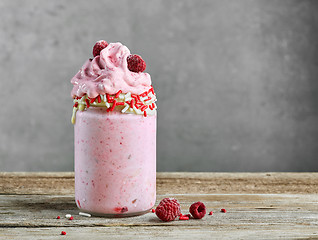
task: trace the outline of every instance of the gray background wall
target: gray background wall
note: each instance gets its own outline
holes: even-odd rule
[[[0,171],[73,171],[73,127],[70,122],[72,103],[70,96],[71,85],[69,81],[91,54],[92,47],[96,40],[104,39],[110,42],[120,41],[134,53],[140,54],[147,61],[147,70],[151,75],[158,98],[158,171],[318,171],[318,139],[318,1],[228,0],[185,0],[85,1],[1,0],[0,5],[0,100],[1,104],[0,125]]]

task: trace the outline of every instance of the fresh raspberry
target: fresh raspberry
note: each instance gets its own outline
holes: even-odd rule
[[[180,205],[177,199],[173,198],[164,198],[159,204],[157,207],[155,212],[158,217],[159,218],[164,221],[172,221],[177,218],[176,217],[180,215],[181,212]]]
[[[204,217],[206,213],[206,209],[205,205],[201,202],[198,202],[194,203],[190,206],[189,211],[194,218],[196,219],[200,219]]]
[[[94,46],[93,49],[93,56],[95,57],[99,55],[100,55],[101,50],[102,50],[108,46],[108,43],[104,40],[99,40],[101,41],[97,41]]]
[[[133,72],[143,72],[146,68],[146,64],[144,60],[138,55],[129,55],[127,58],[128,69]]]

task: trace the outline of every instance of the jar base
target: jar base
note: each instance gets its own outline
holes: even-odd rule
[[[88,213],[95,217],[115,218],[122,218],[138,216],[143,215],[147,213],[150,213],[152,208],[149,209],[144,211],[129,213],[122,213],[112,214],[98,213],[89,211],[82,209],[78,208],[84,213]]]

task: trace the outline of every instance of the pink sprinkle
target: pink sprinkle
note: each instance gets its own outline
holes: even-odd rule
[[[107,101],[110,103],[114,101],[114,97],[109,96],[109,94],[106,94]]]
[[[213,213],[213,211],[211,211],[210,210],[209,215],[212,215]]]
[[[221,212],[226,213],[227,212],[226,209],[221,209]]]
[[[63,231],[62,230],[61,235],[66,235],[66,233],[67,232]]]
[[[144,113],[144,117],[147,117],[147,112],[146,111],[142,112]]]
[[[155,213],[155,209],[150,210],[153,212],[151,213]]]
[[[111,106],[110,111],[113,111],[115,107],[117,104],[116,100],[114,100],[113,103],[112,108]]]
[[[92,98],[90,101],[90,103],[93,103],[94,102],[96,98]]]
[[[73,220],[74,219],[72,215],[69,219],[69,220]]]
[[[189,220],[189,217],[187,216],[183,216],[179,217],[179,220]]]
[[[119,96],[122,92],[121,90],[120,90],[116,93],[115,98],[118,98]]]
[[[126,103],[122,102],[117,102],[116,105],[124,105]]]
[[[98,103],[101,103],[101,96],[99,94],[97,97]]]
[[[134,99],[133,98],[130,102],[130,108],[133,108],[134,103]]]
[[[90,106],[88,99],[85,99],[85,101],[88,109]]]
[[[143,111],[149,107],[145,105],[144,104],[141,108],[141,111]]]
[[[60,216],[57,216],[57,219],[60,219]]]

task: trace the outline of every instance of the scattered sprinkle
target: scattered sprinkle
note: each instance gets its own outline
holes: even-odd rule
[[[73,220],[74,218],[72,215],[69,219],[69,220]]]
[[[148,114],[153,115],[155,110],[156,110],[156,106],[154,102],[157,100],[153,90],[152,85],[150,89],[138,95],[136,94],[132,94],[129,92],[125,94],[120,89],[116,94],[112,95],[108,94],[109,93],[99,95],[94,98],[87,97],[87,93],[80,97],[76,96],[73,97],[74,101],[72,117],[71,120],[74,125],[75,121],[76,110],[84,111],[85,109],[89,108],[91,104],[94,106],[101,107],[106,106],[106,112],[114,111],[116,106],[124,106],[117,109],[123,113],[133,113],[147,117]],[[145,110],[149,108],[149,110]]]
[[[67,232],[63,231],[62,230],[61,235],[66,235],[66,233]]]
[[[221,209],[221,212],[226,213],[227,212],[226,209]]]
[[[94,100],[97,98],[92,98],[90,101],[91,104],[96,101]]]
[[[213,211],[210,211],[208,215],[212,215],[213,213]]]
[[[155,209],[151,209],[152,213],[155,213]]]
[[[189,220],[189,217],[185,215],[181,216],[180,215],[179,220]]]
[[[60,216],[57,216],[57,219],[60,219]]]
[[[115,95],[115,99],[116,97],[117,99],[122,92],[120,89]]]
[[[91,217],[91,214],[82,212],[79,212],[79,215],[87,217]]]
[[[90,107],[89,101],[86,97],[85,101],[87,109],[88,108]]]

